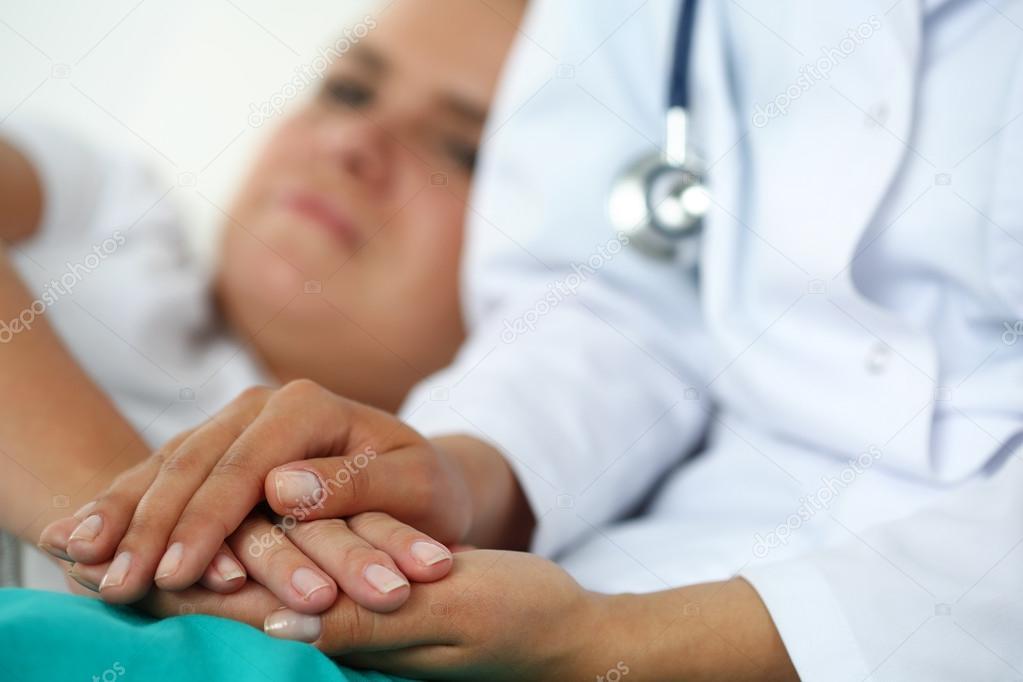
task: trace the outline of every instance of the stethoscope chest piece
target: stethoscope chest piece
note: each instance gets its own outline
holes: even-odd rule
[[[609,217],[615,229],[628,238],[630,243],[648,255],[663,259],[672,258],[682,244],[695,242],[700,232],[703,218],[709,207],[710,199],[703,183],[703,176],[695,164],[678,165],[667,161],[663,155],[655,154],[640,159],[623,173],[614,185],[609,195],[608,206]]]
[[[686,147],[687,123],[685,110],[671,109],[667,117],[668,134],[665,154],[654,153],[641,158],[619,176],[612,187],[608,201],[608,214],[614,229],[627,237],[630,243],[649,256],[665,259],[673,258],[683,244],[694,248],[702,226],[702,221],[710,206],[710,197],[705,187],[702,165]]]
[[[683,0],[676,40],[666,119],[664,153],[654,153],[641,158],[620,174],[611,189],[608,200],[609,218],[615,230],[628,238],[630,243],[649,256],[666,259],[675,258],[681,253],[684,260],[693,265],[698,254],[701,223],[709,209],[711,200],[705,186],[703,165],[690,149],[689,140],[688,94],[689,56],[695,24],[696,0]]]

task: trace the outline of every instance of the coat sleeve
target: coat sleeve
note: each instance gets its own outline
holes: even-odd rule
[[[472,333],[452,366],[419,385],[405,405],[403,417],[426,435],[469,434],[494,444],[512,464],[539,521],[533,551],[553,555],[598,525],[627,513],[668,469],[696,446],[706,422],[710,401],[696,390],[700,370],[688,360],[704,356],[704,339],[692,276],[672,264],[655,262],[636,254],[612,228],[605,214],[606,194],[616,173],[639,154],[654,152],[661,143],[666,55],[674,3],[541,0],[531,8],[492,115],[476,189],[468,210],[468,233],[463,277],[465,312]]]
[[[1023,449],[1018,446],[1000,462],[994,462],[986,476],[943,497],[942,501],[911,516],[858,533],[851,532],[841,546],[795,559],[752,567],[741,574],[755,587],[768,608],[801,678],[808,682],[919,679],[949,682],[970,679],[1018,679],[1023,673],[1023,510]]]

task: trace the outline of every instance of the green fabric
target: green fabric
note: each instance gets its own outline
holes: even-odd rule
[[[17,589],[0,589],[0,680],[16,682],[53,682],[59,679],[106,682],[156,681],[161,682],[258,682],[299,680],[321,682],[379,682],[398,679],[380,674],[344,670],[309,645],[273,639],[244,624],[216,617],[189,615],[156,621],[125,608],[111,607],[93,599],[69,595]]]

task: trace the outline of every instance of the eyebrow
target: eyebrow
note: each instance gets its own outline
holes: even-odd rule
[[[358,44],[351,49],[348,55],[362,63],[363,66],[378,75],[382,75],[390,70],[390,65],[385,57],[374,49],[363,44]]]
[[[485,108],[466,98],[452,93],[445,93],[440,96],[439,100],[443,109],[471,124],[481,126],[485,124],[487,116],[487,112]],[[392,66],[385,56],[371,47],[364,44],[358,44],[352,48],[348,54],[359,62],[375,76],[382,77],[392,70]]]

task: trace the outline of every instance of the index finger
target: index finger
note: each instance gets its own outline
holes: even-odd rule
[[[311,382],[297,381],[279,390],[259,415],[231,445],[187,504],[168,540],[168,552],[177,568],[163,573],[156,581],[161,588],[170,590],[183,589],[196,581],[220,544],[236,529],[261,500],[265,477],[272,469],[290,462],[316,456],[342,455],[354,449],[376,447],[383,451],[399,447],[415,433],[386,413],[343,399]]]

